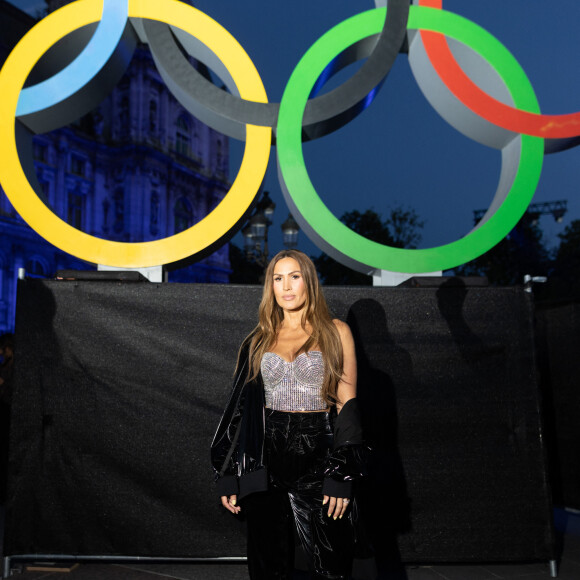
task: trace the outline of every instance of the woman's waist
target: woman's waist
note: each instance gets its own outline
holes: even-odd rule
[[[330,429],[330,414],[329,410],[308,411],[297,411],[277,410],[266,407],[265,412],[266,426],[267,430],[271,429],[312,430],[310,429],[326,431]]]
[[[280,416],[278,417],[283,418],[287,415],[299,416],[306,415],[328,415],[330,412],[330,408],[309,410],[310,409],[300,409],[296,410],[282,409],[275,409],[271,407],[265,406],[266,415]]]

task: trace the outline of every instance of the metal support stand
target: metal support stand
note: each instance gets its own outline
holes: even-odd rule
[[[556,578],[558,575],[557,565],[557,561],[555,560],[551,560],[549,561],[550,575],[552,578]]]
[[[59,554],[23,554],[3,557],[3,569],[2,578],[9,578],[11,575],[11,566],[13,561],[24,562],[81,562],[104,563],[177,563],[181,564],[190,563],[243,563],[247,562],[246,556],[231,557],[201,558],[157,557],[98,555],[87,556]]]
[[[406,273],[383,270],[375,270],[372,272],[373,282],[373,286],[397,286],[412,277],[428,276],[429,277],[442,276],[442,271],[439,271],[427,273]]]
[[[8,578],[11,574],[11,564],[10,566],[11,558],[9,557],[4,557],[3,560],[2,574],[2,578]]]
[[[160,283],[167,282],[167,273],[163,271],[163,266],[159,266],[146,268],[137,268],[133,269],[127,268],[121,268],[110,266],[103,265],[99,264],[97,269],[100,271],[137,271],[140,273],[151,282]]]
[[[539,283],[547,283],[547,277],[543,276],[532,276],[526,274],[523,279],[524,287],[524,291],[528,293],[532,293],[532,289],[534,284]]]

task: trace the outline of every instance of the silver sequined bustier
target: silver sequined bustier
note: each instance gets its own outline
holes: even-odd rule
[[[294,361],[289,362],[275,353],[267,352],[262,356],[261,369],[265,392],[265,405],[269,408],[281,411],[320,411],[328,409],[328,405],[321,396],[321,392],[324,376],[324,362],[321,351],[302,352]]]

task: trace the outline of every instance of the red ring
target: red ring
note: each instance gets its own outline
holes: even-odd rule
[[[445,36],[439,33],[428,31],[420,31],[421,36],[427,56],[438,75],[455,97],[476,114],[499,127],[515,132],[544,138],[557,139],[576,137],[580,135],[580,112],[560,115],[546,115],[527,112],[502,103],[481,90],[462,70],[450,50]],[[442,9],[443,0],[419,0],[419,6]]]

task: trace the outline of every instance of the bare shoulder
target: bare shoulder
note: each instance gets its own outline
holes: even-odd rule
[[[339,332],[350,332],[350,328],[349,325],[345,322],[339,319],[336,318],[332,320],[336,327]]]
[[[333,319],[333,323],[334,323],[339,333],[340,338],[344,341],[345,340],[352,340],[352,333],[349,325],[345,322],[338,319]]]

